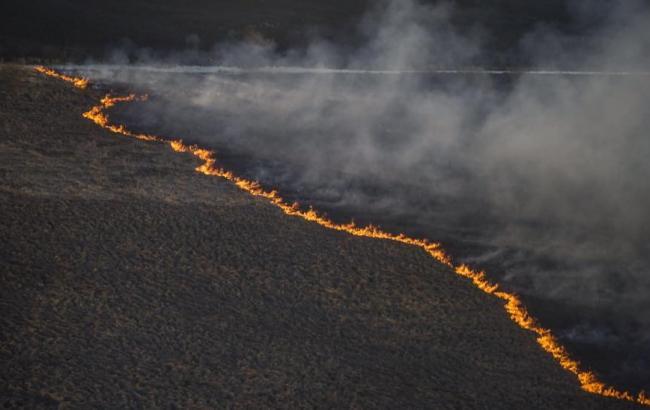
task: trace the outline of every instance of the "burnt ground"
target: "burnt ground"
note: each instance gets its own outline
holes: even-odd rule
[[[625,408],[628,404],[583,393],[575,380],[538,347],[532,334],[522,330],[509,320],[499,302],[435,262],[419,249],[390,242],[347,236],[292,217],[220,180],[194,173],[195,158],[174,153],[164,146],[115,136],[82,119],[79,114],[96,101],[97,91],[80,91],[17,66],[0,66],[0,327],[0,406],[7,408],[175,408],[273,407],[398,408]]]

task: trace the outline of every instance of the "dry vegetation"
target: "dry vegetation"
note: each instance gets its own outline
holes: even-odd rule
[[[386,241],[349,237],[282,214],[278,209],[246,195],[227,182],[193,173],[194,158],[172,153],[166,146],[125,139],[100,130],[78,115],[94,102],[96,90],[80,91],[20,67],[0,66],[0,245],[1,277],[0,405],[10,408],[238,407],[483,408],[623,408],[631,405],[583,393],[575,380],[539,349],[532,336],[511,322],[497,302],[414,248]]]

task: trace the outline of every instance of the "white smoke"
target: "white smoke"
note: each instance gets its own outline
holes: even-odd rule
[[[521,48],[533,65],[528,69],[478,69],[474,67],[484,53],[481,27],[460,33],[450,21],[451,5],[426,6],[412,1],[381,2],[360,24],[365,44],[352,52],[320,40],[303,49],[277,53],[271,43],[218,46],[211,57],[218,65],[186,67],[171,58],[159,62],[146,59],[135,65],[89,65],[71,68],[88,73],[91,77],[151,90],[155,99],[134,113],[140,127],[161,130],[251,158],[248,175],[316,202],[363,218],[379,214],[392,223],[425,233],[430,239],[456,243],[465,260],[500,268],[502,280],[520,292],[544,298],[618,312],[643,326],[650,325],[650,185],[647,180],[650,175],[650,80],[648,73],[650,42],[650,12],[638,1],[594,13],[594,2],[574,3],[578,20],[598,22],[586,38],[561,34],[541,25],[522,39]]]

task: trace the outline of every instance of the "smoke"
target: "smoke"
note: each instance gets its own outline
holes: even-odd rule
[[[579,35],[562,33],[552,27],[539,25],[521,39],[517,52],[531,62],[531,72],[501,76],[476,73],[476,67],[489,52],[482,42],[486,32],[480,27],[458,29],[452,22],[452,4],[425,5],[410,1],[380,2],[359,24],[363,45],[353,50],[316,39],[306,48],[277,52],[272,41],[257,38],[247,43],[218,45],[209,55],[185,54],[156,59],[144,54],[135,65],[83,66],[89,76],[152,91],[152,101],[122,113],[138,126],[213,147],[241,166],[240,172],[329,212],[379,222],[444,242],[462,260],[485,267],[505,285],[532,298],[584,310],[579,319],[556,323],[566,328],[565,338],[602,345],[623,338],[637,346],[648,346],[650,318],[650,185],[647,180],[650,175],[650,78],[646,71],[650,56],[650,14],[641,2],[612,3],[574,2],[570,8],[577,26],[585,28]],[[176,65],[189,59],[217,61],[211,66],[185,67]],[[627,372],[647,371],[648,364],[626,363]],[[570,70],[572,75],[542,75],[534,70]],[[124,64],[124,54],[117,53],[115,62]],[[460,67],[466,74],[450,73]]]

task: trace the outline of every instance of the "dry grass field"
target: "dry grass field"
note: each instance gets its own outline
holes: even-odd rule
[[[385,241],[352,237],[286,216],[266,202],[251,197],[227,182],[194,173],[195,158],[171,152],[166,146],[126,139],[101,130],[79,116],[99,97],[99,90],[81,91],[18,66],[0,66],[0,355],[0,406],[7,408],[447,408],[577,409],[626,408],[632,405],[583,393],[576,381],[539,348],[532,335],[518,328],[506,315],[498,302],[434,261],[419,249]]]

